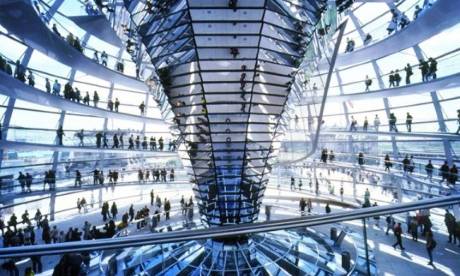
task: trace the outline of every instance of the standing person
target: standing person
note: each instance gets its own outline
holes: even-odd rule
[[[305,214],[305,208],[307,204],[306,203],[306,202],[304,198],[301,198],[299,202],[299,205],[301,216],[304,216]]]
[[[409,224],[409,231],[411,234],[413,242],[414,241],[418,241],[418,225],[416,217],[412,217]]]
[[[449,177],[449,173],[450,169],[449,168],[448,163],[446,160],[442,166],[441,166],[439,170],[440,170],[440,175],[442,179],[441,179],[439,183],[441,184],[442,183],[446,180],[448,182]]]
[[[291,190],[295,190],[295,179],[292,175],[290,179],[291,183],[290,181],[291,185],[290,183],[290,188]]]
[[[428,81],[429,66],[428,62],[427,62],[422,59],[420,59],[419,62],[419,68],[421,72],[422,80],[422,82],[424,82]]]
[[[81,187],[82,185],[82,176],[80,171],[78,170],[76,170],[75,181],[75,182],[74,186],[77,187],[77,186]]]
[[[93,96],[93,103],[94,107],[98,107],[98,103],[100,99],[98,94],[97,91],[94,91]]]
[[[118,98],[116,98],[114,104],[115,112],[119,112],[119,108],[120,102]]]
[[[183,194],[180,201],[181,209],[182,216],[183,215],[185,215],[186,211],[186,205],[185,200]]]
[[[331,213],[331,209],[329,203],[327,203],[325,207],[325,211],[327,215],[328,214]]]
[[[165,199],[164,207],[166,220],[169,220],[170,218],[170,216],[171,204],[169,200]]]
[[[412,68],[408,62],[406,66],[404,69],[405,73],[406,73],[406,77],[405,79],[406,85],[410,84],[411,83],[410,78],[413,74]]]
[[[390,113],[389,122],[389,132],[393,131],[398,132],[398,130],[396,126],[397,119],[394,113]]]
[[[386,154],[384,159],[385,171],[390,172],[390,168],[392,167],[392,163],[388,154]]]
[[[431,160],[429,160],[427,166],[426,164],[425,169],[427,174],[427,178],[431,183],[432,181],[432,179],[434,167]]]
[[[363,131],[367,132],[368,128],[368,123],[369,125],[368,120],[366,115],[364,120],[363,127]]]
[[[56,130],[56,134],[58,145],[61,146],[63,145],[63,136],[65,135],[63,129],[62,125],[59,125],[58,129]]]
[[[429,230],[426,234],[426,247],[429,258],[429,260],[428,265],[432,265],[433,267],[433,256],[432,254],[437,244],[435,240],[434,239],[433,234],[431,230]]]
[[[402,232],[401,223],[397,223],[393,230],[396,238],[396,242],[397,243],[393,244],[393,248],[396,249],[396,246],[399,245],[401,250],[405,250],[405,249],[402,244]]]
[[[456,220],[454,216],[446,209],[445,217],[444,220],[447,230],[448,230],[449,238],[448,242],[450,243],[453,241],[454,246],[455,245],[457,241],[456,233],[455,232],[456,224]]]
[[[374,120],[374,128],[377,133],[379,131],[379,127],[381,123],[380,119],[378,115],[379,114],[376,114]]]
[[[133,204],[131,204],[129,210],[129,218],[130,216],[129,220],[130,222],[133,221],[135,213],[134,209]]]
[[[78,131],[76,135],[79,140],[79,146],[82,147],[84,146],[84,129],[81,129],[79,133]]]
[[[45,83],[46,81],[45,86],[45,88],[47,93],[51,93],[51,86],[50,82],[48,78],[46,78]]]
[[[409,112],[407,112],[406,119],[406,127],[408,132],[411,132],[411,128],[413,119],[412,114],[411,116]]]
[[[435,80],[437,77],[437,61],[434,59],[430,57],[428,60],[429,62],[428,76],[431,77],[432,80]]]
[[[143,100],[139,106],[140,114],[141,116],[144,115],[145,111],[145,105]]]
[[[369,79],[368,75],[366,75],[365,82],[365,88],[366,86],[365,90],[366,92],[370,91],[370,86],[372,85],[372,81],[373,80]]]
[[[117,206],[115,202],[113,202],[111,208],[111,212],[113,220],[114,219],[116,219],[116,214],[117,216],[118,212]]]
[[[153,206],[154,202],[154,193],[153,188],[150,192],[150,205]]]

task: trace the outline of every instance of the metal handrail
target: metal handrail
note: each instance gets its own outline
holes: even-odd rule
[[[153,244],[174,243],[193,240],[231,237],[249,234],[321,225],[335,223],[350,220],[354,220],[377,216],[400,213],[421,209],[426,209],[456,204],[460,204],[460,195],[423,200],[395,205],[380,206],[340,212],[330,214],[295,218],[267,222],[228,226],[216,227],[205,229],[151,234],[105,240],[95,240],[79,242],[71,242],[58,244],[15,247],[0,249],[0,258],[19,257],[27,257],[37,255],[45,255],[62,254],[71,252],[75,252],[112,249]]]

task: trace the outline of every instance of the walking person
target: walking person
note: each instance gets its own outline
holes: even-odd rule
[[[436,242],[433,237],[433,234],[431,230],[429,230],[426,234],[426,247],[429,258],[429,260],[428,265],[434,266],[433,265],[433,251],[435,248],[437,243]]]
[[[402,244],[402,230],[401,223],[397,223],[393,230],[396,238],[396,243],[393,244],[393,248],[396,249],[396,245],[397,246],[399,245],[401,250],[405,250],[405,249]]]

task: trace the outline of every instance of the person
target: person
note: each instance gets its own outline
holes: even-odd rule
[[[400,86],[401,78],[400,73],[399,75],[399,70],[396,70],[393,76],[394,76],[394,84],[397,88],[398,87]]]
[[[458,135],[460,135],[460,109],[458,110],[457,111],[457,121],[458,127],[456,133]]]
[[[366,188],[364,195],[364,206],[370,206],[370,192],[368,188]]]
[[[361,166],[365,165],[364,164],[364,155],[361,151],[358,155],[358,164]]]
[[[35,212],[34,218],[36,222],[37,228],[38,230],[41,226],[42,216],[40,209],[37,209],[36,214]]]
[[[381,123],[380,119],[378,115],[379,114],[376,114],[374,120],[374,128],[377,133],[379,131],[379,127]]]
[[[113,108],[114,104],[112,100],[110,99],[108,99],[107,104],[107,108],[109,111],[113,111]]]
[[[14,75],[15,78],[24,83],[25,83],[26,79],[25,76],[26,72],[26,68],[21,64],[19,60],[18,61],[17,59],[15,67],[16,66],[15,70]]]
[[[63,136],[65,135],[63,129],[62,125],[59,125],[59,126],[56,132],[58,145],[61,146],[63,145]]]
[[[384,159],[385,171],[390,172],[390,168],[392,167],[392,163],[388,154],[386,154]]]
[[[432,181],[434,167],[431,160],[429,160],[427,165],[425,166],[425,170],[427,174],[427,179],[430,180],[431,183]]]
[[[103,135],[102,132],[98,131],[95,136],[96,136],[96,146],[97,148],[101,148]]]
[[[413,74],[412,68],[410,64],[408,62],[407,64],[404,69],[404,70],[406,74],[405,82],[406,84],[407,85],[411,83],[410,79]]]
[[[141,116],[142,115],[144,115],[145,111],[145,105],[143,100],[139,106]]]
[[[170,182],[174,182],[175,178],[175,172],[174,168],[171,168],[169,176],[170,180]]]
[[[411,116],[409,112],[407,112],[406,117],[406,127],[408,132],[411,132],[412,129],[411,128],[413,119],[412,114]]]
[[[90,97],[88,92],[86,90],[86,93],[83,99],[83,104],[88,105],[90,104]]]
[[[112,218],[115,219],[117,218],[118,211],[117,204],[116,205],[115,200],[112,204],[112,207],[110,209],[110,213],[112,213]]]
[[[354,49],[355,45],[355,41],[353,39],[347,38],[347,41],[345,53],[352,52]]]
[[[301,215],[302,216],[306,215],[305,214],[305,208],[307,204],[306,203],[306,202],[304,198],[301,198],[299,202],[299,207]]]
[[[366,75],[365,82],[365,86],[366,86],[365,90],[366,92],[370,91],[370,87],[372,84],[372,80],[367,76],[369,75]]]
[[[363,42],[364,45],[368,45],[372,40],[373,39],[371,34],[367,33]]]
[[[358,124],[356,119],[352,116],[351,115],[350,131],[350,132],[357,131],[358,131],[357,126]]]
[[[409,166],[410,162],[409,160],[409,156],[406,154],[404,159],[402,160],[403,168],[403,174],[406,175],[407,175],[407,174],[409,170]]]
[[[75,175],[75,182],[74,186],[77,187],[77,186],[80,187],[82,186],[82,175],[80,171],[78,170],[76,170]]]
[[[394,87],[395,87],[395,78],[394,71],[392,70],[389,75],[389,86],[388,86],[389,88]]]
[[[105,66],[107,66],[108,54],[104,51],[102,51],[101,56],[102,65]]]
[[[82,207],[80,198],[78,198],[77,201],[77,205],[78,213],[82,212],[81,211],[81,209]]]
[[[455,164],[454,163],[450,169],[449,174],[449,179],[448,183],[451,185],[455,185],[457,180],[458,180],[458,170]]]
[[[93,60],[98,63],[99,63],[99,54],[97,50],[95,50],[93,54]]]
[[[181,214],[184,215],[186,214],[186,204],[183,194],[180,201],[181,209]]]
[[[290,183],[290,188],[291,190],[295,190],[295,178],[292,176],[291,175],[290,181],[291,185]]]
[[[171,219],[170,218],[170,215],[171,205],[170,201],[165,198],[164,204],[165,218],[167,220]]]
[[[116,112],[120,111],[119,110],[120,100],[119,102],[118,98],[116,98],[114,104],[115,113]]]
[[[153,206],[154,202],[154,193],[153,188],[150,192],[150,205]]]
[[[271,217],[271,206],[269,205],[265,205],[265,213],[266,221],[270,221]]]
[[[333,151],[331,149],[330,152],[328,156],[329,158],[329,162],[331,162],[332,163],[335,159],[335,155]]]
[[[100,99],[98,94],[97,91],[94,91],[93,96],[93,103],[94,107],[97,107],[98,105],[98,103]]]
[[[331,209],[329,203],[327,203],[325,207],[325,211],[327,215],[328,214],[331,213]]]
[[[421,59],[419,61],[419,68],[421,72],[422,78],[422,82],[424,82],[428,81],[429,66],[428,62],[424,61],[425,60]]]
[[[56,78],[53,84],[52,91],[53,91],[53,95],[59,96],[60,95],[61,85],[58,81]]]
[[[401,250],[403,250],[405,249],[402,244],[402,230],[401,223],[397,223],[393,230],[394,234],[396,238],[396,242],[393,244],[393,248],[396,249],[396,246],[399,245]]]
[[[368,120],[366,115],[364,120],[363,127],[363,131],[367,132],[368,128],[368,123],[369,125]]]
[[[457,237],[455,232],[456,224],[456,219],[453,214],[450,213],[449,210],[446,209],[445,217],[444,220],[446,227],[447,228],[449,237],[448,238],[448,242],[451,243],[453,242],[454,246],[457,242]]]
[[[390,113],[389,122],[389,129],[390,133],[392,131],[398,132],[398,130],[396,126],[397,119],[395,115],[393,114],[395,113]]]
[[[135,213],[134,209],[133,204],[131,204],[129,210],[129,220],[130,222],[133,221]]]
[[[388,235],[389,231],[389,230],[394,228],[394,222],[395,224],[393,216],[390,213],[390,215],[386,217],[387,228],[386,231],[386,235]]]
[[[102,206],[101,213],[103,217],[103,221],[106,221],[109,213],[109,206],[108,202],[104,202]]]
[[[418,18],[419,14],[423,11],[422,10],[419,5],[416,5],[414,12],[413,18],[414,20]]]
[[[441,178],[440,183],[439,181],[440,184],[444,182],[445,180],[448,181],[450,169],[447,161],[446,160],[442,166],[441,166],[439,170],[440,170],[440,174]]]
[[[434,59],[430,57],[428,60],[429,63],[428,74],[427,78],[431,78],[431,80],[435,80],[437,77],[437,61]]]
[[[119,139],[117,135],[118,134],[114,134],[112,141],[113,139],[113,143],[112,148],[118,148],[119,146]]]
[[[42,273],[43,267],[41,260],[41,256],[37,255],[33,255],[35,256],[31,256],[30,258],[32,262],[32,266],[33,272],[38,274],[41,273]]]
[[[432,265],[433,267],[433,250],[434,250],[436,246],[436,242],[434,239],[433,234],[431,230],[428,230],[426,234],[426,247],[429,258],[429,260],[428,265]]]
[[[389,36],[393,31],[395,31],[397,27],[397,20],[393,17],[391,21],[390,21],[388,26],[386,30],[387,30]]]
[[[320,158],[323,163],[326,164],[328,159],[327,149],[323,149],[321,153],[321,154]]]

